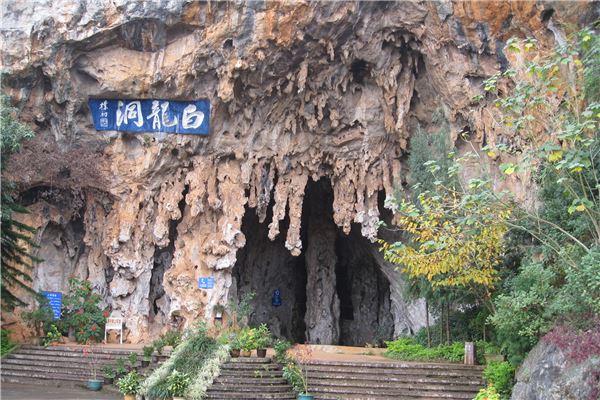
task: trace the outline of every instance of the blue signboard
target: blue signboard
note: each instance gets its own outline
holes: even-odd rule
[[[60,319],[61,314],[62,298],[62,293],[58,292],[41,292],[43,296],[47,298],[54,315],[54,319]]]
[[[201,289],[213,289],[214,287],[214,278],[212,277],[200,277],[198,282],[200,290]]]
[[[151,99],[135,100],[101,99],[89,99],[88,104],[92,113],[94,124],[96,130],[108,130],[134,132],[158,132],[207,135],[209,132],[210,104],[209,100],[185,101],[163,100]]]

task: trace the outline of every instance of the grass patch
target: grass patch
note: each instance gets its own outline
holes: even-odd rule
[[[417,343],[413,338],[400,338],[393,341],[387,341],[386,344],[388,349],[384,354],[386,357],[399,360],[412,361],[427,361],[454,362],[458,363],[463,361],[464,357],[464,343],[458,342],[448,345],[440,345],[429,348]]]

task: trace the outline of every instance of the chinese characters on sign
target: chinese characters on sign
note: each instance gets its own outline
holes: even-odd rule
[[[207,135],[209,132],[210,104],[208,100],[186,101],[160,100],[128,100],[106,99],[89,99],[88,103],[92,113],[96,130],[111,130],[133,132],[161,132],[185,134],[194,134]]]
[[[54,319],[56,320],[60,319],[61,314],[62,298],[62,293],[58,292],[49,292],[45,291],[41,292],[43,296],[47,298],[54,315]]]
[[[198,282],[200,290],[201,289],[213,289],[214,287],[214,278],[212,277],[201,277]]]

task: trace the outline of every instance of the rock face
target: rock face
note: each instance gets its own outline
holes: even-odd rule
[[[423,323],[423,304],[403,299],[399,272],[382,260],[375,247],[359,246],[363,263],[339,253],[348,234],[374,240],[384,199],[405,183],[404,157],[414,129],[436,130],[430,115],[439,109],[451,127],[454,141],[460,132],[469,132],[475,143],[511,142],[512,138],[503,136],[486,104],[474,105],[471,98],[482,93],[481,81],[511,62],[501,51],[507,38],[514,34],[535,36],[544,47],[553,44],[562,20],[579,23],[596,16],[593,4],[549,2],[289,2],[89,1],[3,1],[2,37],[3,90],[22,111],[21,116],[38,134],[11,162],[6,176],[18,182],[33,212],[26,221],[40,228],[40,257],[48,260],[34,271],[36,289],[64,288],[65,276],[71,273],[90,279],[111,307],[123,311],[131,341],[141,341],[172,326],[185,326],[201,317],[212,323],[216,310],[240,293],[261,286],[254,319],[270,323],[289,335],[313,341],[360,343],[375,334],[362,332],[345,339],[344,307],[351,303],[354,322],[376,318],[383,332],[415,332]],[[191,99],[206,98],[211,101],[211,131],[208,137],[160,134],[148,135],[95,131],[87,104],[89,97]],[[269,293],[276,282],[295,300],[277,312],[268,306]],[[311,200],[309,217],[304,215],[307,188],[321,180],[330,186]],[[215,289],[198,290],[198,277],[214,276]],[[525,198],[528,194],[517,179],[503,183]],[[374,297],[374,284],[390,297]]]
[[[529,354],[517,372],[516,377],[517,382],[513,389],[511,400],[581,400],[597,398],[598,388],[594,389],[600,372],[600,359],[593,357],[582,363],[572,365],[568,363],[562,351],[552,343],[541,340]],[[592,396],[592,391],[597,394]]]

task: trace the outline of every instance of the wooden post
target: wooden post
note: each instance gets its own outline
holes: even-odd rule
[[[474,365],[476,364],[475,355],[475,346],[474,342],[465,342],[464,357],[464,364],[469,365]]]

